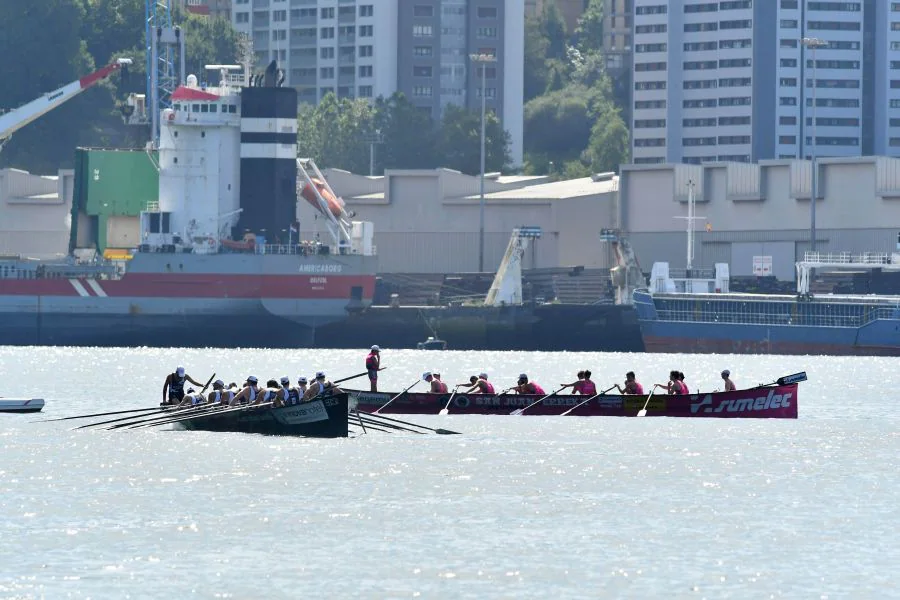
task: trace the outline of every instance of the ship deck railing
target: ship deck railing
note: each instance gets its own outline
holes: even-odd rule
[[[758,310],[749,310],[742,304],[722,304],[716,307],[704,306],[699,301],[673,301],[677,303],[686,302],[686,305],[662,308],[657,306],[657,317],[659,321],[682,322],[762,325],[783,325],[829,327],[847,327],[858,328],[880,319],[900,320],[900,307],[827,304],[807,304],[799,303],[791,304],[789,310],[776,310],[776,304],[753,304]]]
[[[320,255],[353,255],[358,253],[352,251],[351,246],[341,246],[336,248],[325,244],[317,243],[301,243],[299,244],[267,244],[262,247],[264,254],[295,255],[309,256]],[[372,245],[372,256],[377,253],[376,247]]]
[[[830,253],[806,251],[802,262],[806,263],[810,263],[810,266],[818,264],[847,265],[857,265],[888,266],[897,264],[894,260],[894,255],[889,253],[875,252],[860,253],[856,254],[849,252]]]

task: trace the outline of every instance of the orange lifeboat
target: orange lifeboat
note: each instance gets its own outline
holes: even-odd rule
[[[320,179],[313,178],[312,181],[321,196],[326,200],[330,212],[336,217],[340,218],[343,212],[344,203],[341,199],[334,196]],[[304,185],[301,195],[314,207],[319,208],[319,204],[315,193],[308,183]]]

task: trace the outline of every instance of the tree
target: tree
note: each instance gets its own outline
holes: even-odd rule
[[[527,102],[541,94],[546,90],[548,77],[546,60],[549,44],[548,40],[542,35],[539,20],[533,17],[528,17],[525,22],[524,57],[524,101]]]
[[[583,14],[578,20],[577,26],[575,31],[576,45],[581,54],[600,53],[603,48],[604,0],[590,0]]]
[[[546,58],[564,60],[566,57],[567,33],[566,24],[561,12],[556,4],[555,0],[547,0],[544,4],[539,21],[539,29],[542,36],[546,39],[548,44]]]
[[[440,134],[440,153],[442,157],[442,165],[472,175],[480,173],[481,144],[481,111],[471,111],[456,105],[448,105],[444,111]],[[508,150],[510,141],[509,133],[503,130],[498,117],[491,111],[485,113],[485,171],[501,171],[509,165],[511,158]]]
[[[434,123],[430,115],[417,108],[401,92],[396,92],[388,99],[378,98],[375,105],[376,115],[375,127],[380,133],[384,141],[378,157],[378,162],[382,169],[393,168],[435,168],[439,162],[436,149],[438,138]]]
[[[588,144],[591,128],[593,122],[590,104],[590,91],[582,86],[575,85],[534,99],[525,106],[524,115],[524,147],[527,152],[553,157],[557,159],[576,158]]]
[[[610,103],[600,114],[591,130],[590,142],[585,152],[585,160],[590,164],[592,172],[599,172],[618,171],[620,165],[629,161],[629,133],[628,128],[621,117],[618,109]]]
[[[0,54],[8,59],[4,66],[4,85],[0,87],[0,108],[15,109],[94,70],[94,63],[79,35],[84,17],[84,9],[80,0],[41,0],[25,2],[0,2],[0,20],[3,30],[0,40]],[[88,90],[81,95],[38,119],[16,133],[0,155],[0,163],[39,172],[55,174],[61,166],[71,166],[74,161],[74,148],[88,139],[85,134],[89,133],[88,120],[96,111],[93,105],[98,96],[98,90]]]

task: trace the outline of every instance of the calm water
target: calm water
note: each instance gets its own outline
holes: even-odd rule
[[[462,431],[462,436],[416,436],[377,434],[332,441],[156,430],[120,431],[70,431],[83,422],[33,423],[34,419],[136,407],[159,401],[164,376],[179,364],[204,382],[214,370],[226,381],[312,373],[324,367],[333,379],[361,371],[365,352],[311,351],[0,348],[4,396],[43,396],[48,403],[41,415],[0,415],[0,598],[343,598],[600,598],[879,598],[900,597],[898,526],[900,522],[898,372],[895,359],[384,351],[382,389],[403,389],[428,368],[439,368],[451,384],[485,368],[495,382],[511,384],[522,370],[549,390],[586,365],[605,388],[633,368],[645,385],[660,382],[672,367],[684,370],[691,387],[709,391],[718,385],[717,372],[728,367],[740,388],[806,369],[811,380],[801,386],[799,421],[505,417],[412,417],[417,422]]]

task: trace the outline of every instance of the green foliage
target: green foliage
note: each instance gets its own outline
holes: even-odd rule
[[[616,101],[627,101],[627,95],[618,94],[605,70],[605,61],[602,53],[603,35],[603,0],[590,0],[575,32],[572,45],[566,45],[565,25],[554,2],[546,3],[540,15],[526,23],[525,48],[526,65],[524,126],[525,172],[531,174],[549,174],[555,178],[586,176],[593,171],[617,170],[619,164],[627,162],[629,151],[629,133]]]
[[[376,168],[376,172],[391,168],[436,168],[440,162],[437,150],[438,136],[432,117],[413,105],[402,93],[396,92],[388,99],[378,98],[375,103],[376,117],[376,127],[384,142],[379,148],[380,156]]]
[[[448,105],[445,110],[440,131],[440,149],[443,159],[443,166],[470,174],[480,173],[481,141],[481,121],[480,114],[454,105]],[[485,125],[485,172],[501,171],[510,164],[509,146],[510,138],[508,133],[504,131],[498,117],[492,112],[486,112]]]
[[[132,92],[144,93],[146,89],[144,26],[144,0],[18,0],[0,2],[0,53],[8,59],[4,67],[4,79],[15,84],[0,87],[0,109],[14,109],[122,57],[132,58],[133,65],[17,131],[0,155],[0,166],[13,166],[39,173],[55,174],[59,168],[71,167],[74,162],[74,151],[77,146],[135,147],[144,145],[148,133],[146,129],[128,126],[123,123],[116,104]],[[234,62],[239,40],[229,22],[176,13],[174,21],[183,28],[186,38],[186,67],[203,79],[205,64]]]

